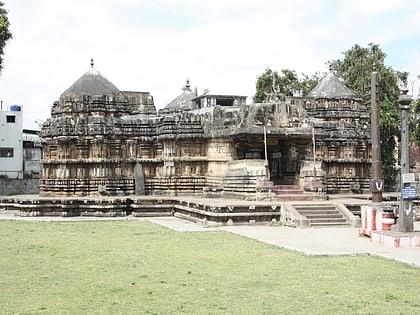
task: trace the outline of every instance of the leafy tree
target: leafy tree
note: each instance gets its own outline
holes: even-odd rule
[[[418,97],[417,99],[413,101],[411,105],[412,113],[412,117],[410,125],[411,139],[418,145],[420,145],[420,100]]]
[[[256,85],[256,92],[252,100],[256,103],[260,103],[265,101],[266,97],[264,93],[264,89],[268,87],[271,88],[273,87],[275,80],[277,83],[279,79],[279,75],[277,71],[273,71],[269,68],[266,68],[264,73],[260,76],[257,78]]]
[[[380,49],[379,45],[370,43],[366,48],[357,44],[343,53],[343,58],[327,62],[334,74],[343,80],[345,84],[369,106],[371,97],[370,92],[371,73],[375,69],[379,75],[379,84],[378,89],[379,93],[382,169],[385,180],[392,182],[397,174],[395,167],[396,162],[394,154],[395,144],[395,139],[400,136],[400,112],[397,100],[400,94],[399,84],[407,81],[408,73],[403,71],[397,71],[385,65],[386,54]],[[262,102],[266,99],[264,89],[269,88],[274,89],[288,96],[294,95],[298,91],[303,95],[307,95],[324,75],[319,73],[309,76],[302,74],[304,79],[299,79],[295,71],[284,69],[279,73],[268,68],[261,76],[257,77],[256,86],[256,92],[253,98],[254,102]],[[415,100],[412,106],[413,114],[411,131],[412,139],[420,144],[420,129],[416,126],[420,126],[420,100]]]
[[[12,34],[9,29],[10,25],[7,14],[7,11],[3,8],[4,4],[1,0],[0,2],[0,72],[3,68],[3,61],[4,49],[6,44],[8,40],[12,38]]]
[[[295,71],[294,70],[282,69],[281,71],[281,75],[279,76],[278,81],[275,82],[279,91],[283,94],[287,96],[293,96],[296,92],[301,90],[301,87],[300,82]]]
[[[280,74],[276,71],[272,71],[271,69],[267,68],[263,74],[257,78],[256,87],[256,92],[253,99],[255,103],[257,103],[265,101],[266,97],[264,90],[268,88],[274,89],[278,92],[283,94],[287,96],[292,96],[298,93],[305,95],[316,85],[318,81],[318,77],[316,75],[308,76],[303,74],[303,79],[299,79],[297,73],[293,70],[286,69],[282,69]]]
[[[374,69],[378,72],[379,80],[378,91],[379,97],[380,121],[382,168],[384,178],[388,181],[393,181],[396,174],[394,153],[395,145],[394,137],[400,136],[400,113],[399,106],[397,102],[400,92],[399,85],[407,80],[408,73],[394,70],[384,64],[386,54],[380,49],[379,45],[369,43],[368,47],[362,47],[356,44],[350,49],[344,52],[344,58],[330,61],[328,63],[335,75],[343,80],[347,87],[363,99],[366,104],[370,104],[370,90],[371,74]]]
[[[324,73],[316,72],[316,73],[309,76],[305,74],[302,74],[303,78],[300,82],[300,87],[302,95],[305,96],[311,91],[326,74]]]

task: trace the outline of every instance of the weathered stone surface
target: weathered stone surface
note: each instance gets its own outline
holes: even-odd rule
[[[312,91],[308,93],[307,97],[317,98],[338,99],[343,99],[347,98],[351,99],[355,99],[356,95],[339,80],[333,73],[328,73],[324,79],[320,81]]]
[[[157,113],[151,95],[146,92],[122,92],[92,68],[64,93],[52,107],[51,118],[43,125],[44,165],[40,192],[45,195],[108,195],[201,193],[205,187],[223,187],[225,192],[247,195],[256,193],[259,180],[268,176],[274,185],[297,184],[303,187],[309,182],[317,181],[324,184],[329,192],[348,192],[367,189],[370,175],[369,117],[367,108],[343,87],[337,86],[323,94],[319,87],[308,97],[286,97],[274,94],[267,103],[245,105],[245,96],[225,95],[204,95],[194,98],[188,84],[181,95]],[[243,165],[239,175],[232,165]],[[337,82],[329,74],[324,80]],[[319,85],[331,88],[331,84],[324,84]]]
[[[5,196],[35,194],[39,194],[39,179],[0,179],[0,196]]]

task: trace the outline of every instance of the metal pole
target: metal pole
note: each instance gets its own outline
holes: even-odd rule
[[[401,189],[404,185],[403,179],[405,174],[410,174],[409,155],[409,127],[410,109],[410,105],[412,98],[407,94],[408,90],[404,89],[398,100],[399,105],[401,112],[401,158],[400,162],[401,166]],[[414,231],[414,220],[412,208],[412,199],[403,199],[403,196],[401,192],[400,208],[399,211],[399,232],[410,232]]]
[[[265,161],[267,161],[267,149],[266,134],[266,128],[264,125],[263,129],[264,133],[264,143]]]
[[[372,202],[383,202],[382,193],[384,186],[381,169],[382,168],[381,157],[380,134],[379,122],[378,87],[378,73],[374,70],[371,75],[371,105],[372,109],[371,120],[371,130],[372,152],[372,177],[371,186],[372,198]]]
[[[265,124],[263,128],[264,132],[264,143],[265,161],[265,166],[266,180],[270,180],[269,166],[268,164],[267,147],[266,130]]]
[[[316,149],[315,134],[315,130],[313,126],[312,129],[312,135],[313,153],[313,177],[314,175],[313,181],[316,181],[317,172],[316,171]]]

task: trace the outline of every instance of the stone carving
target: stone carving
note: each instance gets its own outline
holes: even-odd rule
[[[125,92],[118,89],[95,69],[92,63],[92,68],[62,94],[51,110],[51,117],[44,125],[42,130],[44,151],[41,185],[41,195],[108,195],[197,193],[208,187],[222,187],[231,194],[245,194],[255,192],[257,185],[265,171],[266,159],[273,184],[301,184],[315,179],[326,183],[329,192],[340,192],[351,191],[351,185],[355,183],[363,188],[369,185],[370,157],[369,139],[370,131],[368,112],[360,100],[349,94],[329,96],[328,91],[312,93],[312,97],[286,97],[277,93],[270,94],[268,103],[246,105],[244,96],[208,94],[196,97],[192,94],[188,82],[181,95],[157,113],[152,96],[147,92]],[[252,170],[240,173],[233,171],[233,165],[252,166]],[[328,76],[328,80],[337,84],[343,84],[337,81]],[[325,90],[332,86],[323,84]],[[343,89],[334,87],[334,91]]]

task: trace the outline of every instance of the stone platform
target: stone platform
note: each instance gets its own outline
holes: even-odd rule
[[[179,197],[171,196],[132,196],[114,197],[100,196],[78,197],[50,197],[34,195],[19,195],[21,196],[0,197],[0,211],[9,212],[21,217],[124,217],[128,216],[141,217],[175,216],[193,221],[207,224],[211,226],[216,226],[238,224],[279,222],[281,216],[282,206],[281,202],[267,201],[250,201],[219,198],[211,198],[192,196]]]
[[[383,244],[389,247],[420,247],[420,231],[409,232],[403,233],[405,232],[389,231],[371,231],[371,242]]]
[[[359,230],[359,235],[364,236],[368,236],[372,242],[383,244],[389,247],[420,247],[420,230],[416,230],[413,232],[398,232],[398,222],[395,216],[395,207],[376,203],[371,203],[366,205],[361,206],[361,227]]]
[[[316,194],[311,192],[312,193],[308,193],[303,190],[300,185],[275,185],[273,188],[273,192],[275,195],[275,199],[279,201],[313,201]]]
[[[7,196],[0,196],[0,212],[6,213],[8,212],[20,217],[90,217],[94,218],[131,217],[153,217],[174,216],[208,226],[215,226],[253,224],[266,224],[279,223],[286,226],[305,228],[313,227],[314,219],[308,213],[299,213],[299,204],[311,204],[322,217],[323,226],[331,226],[330,220],[326,220],[324,210],[326,201],[297,201],[289,202],[272,199],[255,200],[218,197],[197,194],[182,196],[120,196],[58,197],[31,195]],[[345,203],[341,206],[337,206],[337,201],[331,202],[331,204],[347,218],[345,224],[339,223],[343,225],[357,227],[359,220],[358,216],[353,214],[345,207]]]

